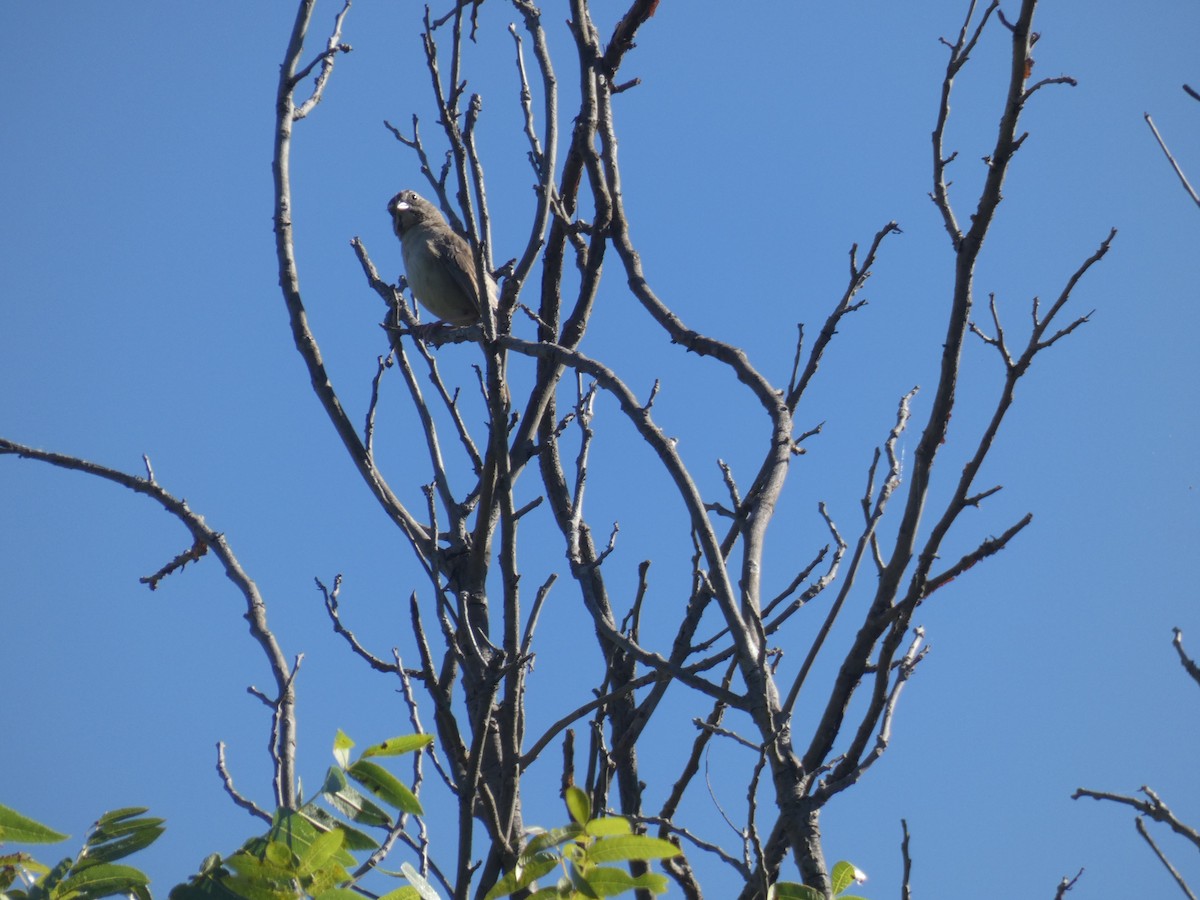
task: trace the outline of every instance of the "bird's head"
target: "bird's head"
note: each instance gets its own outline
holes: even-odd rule
[[[433,223],[444,223],[444,218],[435,206],[412,190],[405,190],[397,194],[388,204],[388,211],[392,217],[395,233],[402,238],[406,230],[417,225]]]

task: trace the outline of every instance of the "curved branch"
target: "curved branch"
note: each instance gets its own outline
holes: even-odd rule
[[[1144,816],[1166,825],[1173,831],[1200,849],[1200,831],[1185,824],[1161,799],[1156,792],[1144,784],[1140,790],[1149,800],[1143,800],[1136,797],[1082,788],[1078,788],[1072,795],[1072,800],[1086,797],[1098,800],[1105,800],[1131,807]]]
[[[312,387],[361,475],[384,510],[408,538],[418,556],[428,565],[423,551],[429,539],[425,529],[408,511],[392,491],[374,463],[335,391],[326,370],[318,344],[308,324],[306,310],[301,296],[293,233],[290,166],[292,132],[298,109],[295,103],[296,73],[316,0],[301,0],[280,74],[276,103],[275,141],[272,167],[275,195],[273,216],[280,284],[296,346],[308,369]]]
[[[195,542],[210,549],[223,566],[226,575],[243,595],[246,605],[245,617],[252,636],[263,650],[276,684],[276,698],[263,698],[273,711],[276,729],[271,745],[276,805],[291,809],[297,805],[295,758],[296,748],[296,727],[294,678],[295,670],[288,662],[267,624],[265,603],[256,585],[242,567],[222,533],[215,531],[181,499],[176,498],[149,478],[142,478],[76,457],[38,449],[0,438],[0,454],[41,461],[65,469],[82,472],[120,485],[153,500],[185,526]]]

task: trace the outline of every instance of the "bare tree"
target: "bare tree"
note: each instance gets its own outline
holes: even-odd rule
[[[409,649],[381,655],[341,613],[338,584],[321,587],[330,622],[360,659],[403,686],[417,728],[426,709],[438,739],[433,758],[441,782],[457,804],[457,844],[452,850],[399,830],[390,837],[420,849],[424,868],[457,898],[482,895],[516,865],[527,842],[521,791],[526,772],[562,745],[562,784],[580,783],[597,809],[611,809],[680,844],[685,854],[667,865],[684,897],[703,896],[691,859],[708,852],[733,869],[744,899],[764,898],[789,858],[807,885],[831,894],[819,817],[828,802],[861,779],[887,749],[901,691],[927,652],[913,613],[935,592],[1009,543],[1032,519],[1026,514],[947,563],[940,560],[959,518],[1001,489],[976,483],[1021,381],[1036,357],[1089,320],[1065,310],[1080,280],[1108,251],[1115,231],[1070,272],[1051,302],[1031,301],[1030,325],[1019,338],[1005,326],[994,294],[979,324],[974,276],[1011,167],[1025,140],[1021,114],[1042,88],[1074,82],[1065,76],[1032,80],[1035,0],[1024,0],[1011,22],[994,3],[969,2],[958,33],[944,40],[946,68],[934,114],[931,196],[945,227],[953,286],[944,302],[946,336],[938,374],[908,471],[896,447],[910,425],[913,391],[901,397],[864,474],[860,522],[838,524],[823,504],[818,513],[827,538],[784,571],[768,570],[765,549],[792,461],[819,429],[802,430],[796,418],[843,318],[863,308],[862,290],[897,223],[885,222],[862,248],[851,246],[846,287],[810,340],[801,325],[787,384],[774,384],[742,349],[689,327],[646,277],[623,190],[618,145],[620,95],[637,83],[622,79],[621,68],[656,11],[657,0],[633,0],[609,33],[601,35],[588,0],[569,0],[570,77],[578,82],[578,105],[565,110],[542,11],[526,0],[511,0],[525,34],[511,27],[534,195],[526,216],[529,238],[502,267],[493,258],[485,164],[475,137],[483,98],[466,94],[463,49],[476,30],[479,2],[456,2],[442,16],[426,10],[420,29],[438,117],[433,140],[414,115],[410,128],[387,127],[414,156],[431,194],[474,249],[479,274],[496,273],[502,284],[499,308],[478,324],[426,336],[401,284],[383,279],[363,241],[352,242],[367,283],[383,304],[390,351],[380,358],[365,422],[355,423],[332,382],[306,312],[295,241],[290,160],[299,122],[316,111],[341,53],[348,0],[318,50],[311,49],[315,0],[301,0],[278,80],[274,163],[276,255],[292,333],[317,395],[354,466],[424,572],[424,587],[410,586],[410,637],[388,636]],[[721,462],[726,497],[705,496],[695,466],[654,417],[659,385],[641,394],[622,377],[622,358],[599,359],[581,350],[608,259],[647,319],[678,351],[700,355],[737,382],[761,417],[757,465],[748,479]],[[587,491],[600,393],[609,395],[674,487],[693,547],[686,583],[651,587],[649,560],[641,563],[633,597],[614,588],[607,567],[618,529],[588,519]],[[542,610],[559,577],[552,575],[530,592],[526,578],[546,549],[522,550],[517,540],[529,516],[545,517],[561,536],[572,593],[587,617],[604,673],[597,684],[579,686],[548,729],[528,733],[526,684]],[[1004,28],[1012,41],[1006,95],[978,196],[952,200],[949,173],[958,153],[946,145],[952,91],[985,31]],[[741,775],[748,801],[736,848],[723,848],[678,816],[684,796],[701,789],[701,760],[714,740],[749,747],[755,760]],[[383,378],[398,371],[420,425],[430,475],[423,509],[412,509],[393,489],[375,447]],[[973,334],[997,354],[1004,371],[991,412],[958,473],[936,466],[956,407],[963,347]],[[678,755],[677,776],[650,807],[638,750],[650,720],[665,713],[668,694],[707,704],[687,747],[653,748]],[[263,621],[254,633],[272,658],[279,693],[271,699],[277,804],[294,805],[294,665],[286,665]],[[6,441],[0,450],[88,471],[154,497],[190,528],[196,556],[215,548],[228,568],[236,564],[220,537],[152,482]],[[672,634],[648,634],[642,627],[644,600],[652,592],[677,603]],[[480,355],[472,376],[442,370],[438,347],[471,342]],[[820,710],[809,728],[796,728],[792,715],[801,699]],[[837,623],[856,634],[841,652],[828,638]],[[520,393],[511,374],[521,364],[530,370]],[[477,392],[487,427],[472,428]],[[799,613],[818,619],[798,637]],[[252,584],[238,575],[254,613]],[[801,651],[781,658],[784,641]],[[818,687],[817,670],[834,673]]]

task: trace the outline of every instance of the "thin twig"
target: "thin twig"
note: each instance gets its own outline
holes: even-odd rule
[[[1183,631],[1177,627],[1173,629],[1173,639],[1172,643],[1179,657],[1181,664],[1189,676],[1200,686],[1200,668],[1195,661],[1186,654],[1183,649]]]
[[[1135,827],[1139,834],[1147,843],[1163,865],[1168,871],[1189,900],[1197,900],[1196,894],[1191,889],[1181,874],[1169,860],[1154,840],[1145,825],[1142,817],[1138,815],[1135,819]]]
[[[1068,878],[1064,876],[1057,887],[1055,896],[1055,900],[1062,900],[1069,891],[1073,889],[1084,873],[1082,866],[1073,878]]]
[[[217,753],[217,761],[216,766],[218,774],[222,781],[225,790],[236,805],[246,810],[253,815],[269,823],[272,821],[272,816],[252,801],[240,794],[234,786],[232,777],[228,770],[225,757],[225,745],[222,740],[216,743]]]
[[[1195,203],[1200,207],[1200,196],[1192,186],[1155,125],[1149,113],[1145,113],[1144,118],[1151,130],[1156,140],[1166,156],[1171,166],[1188,194]]]

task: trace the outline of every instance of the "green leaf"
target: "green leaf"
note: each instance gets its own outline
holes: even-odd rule
[[[627,860],[645,860],[669,858],[680,854],[680,849],[667,840],[643,835],[623,835],[625,836],[604,837],[597,840],[588,850],[588,858],[595,862],[607,862]]]
[[[300,855],[300,875],[309,875],[323,868],[342,847],[344,843],[344,834],[339,828],[320,834]]]
[[[647,873],[636,878],[624,869],[608,867],[599,867],[588,870],[587,881],[600,897],[613,896],[640,888],[659,894],[664,893],[667,889],[667,880],[665,876],[655,873]]]
[[[370,826],[390,827],[392,823],[390,815],[374,804],[349,783],[343,770],[335,766],[329,769],[321,791],[327,802],[339,812],[357,823]]]
[[[338,766],[332,766],[327,770],[325,779],[320,789],[321,793],[335,793],[349,786],[349,781],[343,769]]]
[[[831,874],[831,884],[834,895],[839,895],[858,880],[856,876],[860,874],[855,866],[850,862],[843,860],[836,863]]]
[[[319,830],[324,831],[336,828],[343,832],[345,839],[345,846],[348,850],[357,851],[373,851],[379,846],[378,842],[365,833],[342,822],[320,807],[307,805],[299,811],[303,816]],[[343,865],[354,865],[355,861],[347,853],[340,857]]]
[[[491,900],[509,895],[528,886],[558,865],[559,857],[554,851],[545,850],[530,854],[522,854],[517,865],[495,884],[484,899]]]
[[[149,878],[139,870],[129,866],[108,864],[99,864],[74,872],[59,884],[55,894],[59,896],[77,892],[88,898],[98,898],[112,895],[129,893],[138,886],[145,887],[149,882]]]
[[[579,825],[585,825],[591,817],[591,803],[586,793],[574,785],[567,787],[564,797],[568,811],[573,821]]]
[[[347,773],[378,798],[404,812],[419,815],[424,814],[421,805],[411,790],[385,769],[373,763],[359,760],[347,769]]]
[[[627,819],[617,816],[610,816],[591,820],[586,823],[585,830],[587,834],[594,836],[627,835],[632,833],[632,827]]]
[[[577,824],[561,828],[557,828],[544,831],[538,834],[530,841],[525,850],[527,856],[562,844],[583,834],[583,828]]]
[[[254,875],[237,874],[221,880],[221,886],[237,897],[247,900],[297,900],[296,891],[294,885],[290,883],[274,881]]]
[[[295,865],[294,859],[295,855],[287,844],[282,841],[276,840],[272,840],[267,845],[265,852],[265,861],[273,864],[281,868],[290,869]]]
[[[588,880],[575,864],[568,862],[566,867],[568,876],[571,885],[578,893],[591,900],[598,900],[599,895],[591,885]]]
[[[68,836],[55,831],[47,826],[28,818],[5,806],[0,805],[0,840],[21,843],[54,843],[66,840]]]
[[[68,858],[62,860],[56,865],[33,886],[28,893],[30,900],[43,900],[56,892],[61,881],[68,876],[72,865],[72,860]]]
[[[162,819],[142,819],[110,827],[109,832],[123,828],[132,829],[127,833],[114,839],[103,838],[97,841],[97,834],[93,834],[89,839],[75,867],[77,871],[87,866],[112,862],[127,856],[152,844],[166,829],[160,824]]]
[[[608,867],[597,867],[588,871],[586,881],[598,897],[606,897],[623,893],[632,888],[633,878],[624,870]]]
[[[653,893],[658,894],[666,893],[668,889],[668,880],[666,876],[659,873],[648,872],[634,879],[634,889],[640,888],[649,890]]]
[[[19,851],[11,854],[0,854],[0,891],[5,888],[15,879],[17,868],[22,869],[36,876],[44,875],[50,872],[50,868],[34,859],[31,855],[23,851]],[[3,881],[3,877],[8,877],[7,882]]]
[[[336,763],[343,768],[349,767],[349,752],[355,746],[355,742],[350,738],[339,728],[336,733],[333,748],[333,753]]]
[[[418,893],[420,900],[442,900],[440,895],[427,880],[423,878],[411,864],[406,862],[401,865],[401,871],[405,878],[409,881]]]
[[[330,815],[312,804],[308,804],[299,811],[278,810],[275,815],[275,823],[268,835],[268,839],[282,842],[292,849],[297,855],[302,855],[318,836],[333,829],[347,830],[346,843],[350,843],[349,829]],[[260,847],[254,840],[245,844],[248,851],[262,857],[265,847]],[[344,865],[355,865],[355,859],[344,851],[340,851],[338,857],[339,862]],[[365,835],[358,836],[370,841]]]
[[[351,877],[344,867],[334,863],[314,872],[310,877],[306,876],[301,880],[307,894],[314,897],[338,886],[349,882]]]
[[[328,793],[323,795],[326,801],[335,810],[358,824],[372,827],[391,828],[392,818],[383,809],[372,802],[362,792],[348,786],[343,791],[336,793]]]
[[[214,853],[209,855],[201,862],[200,873],[205,874],[220,868],[221,862],[221,857],[219,853]]]
[[[769,888],[769,900],[824,900],[824,895],[818,890],[801,884],[788,882],[779,882]]]
[[[369,747],[362,753],[360,759],[364,759],[374,756],[394,756],[404,754],[430,746],[434,740],[433,735],[423,734],[417,734],[392,738]]]
[[[125,818],[118,821],[99,821],[86,841],[90,844],[96,844],[138,831],[157,828],[160,835],[164,829],[164,819],[155,817],[144,817],[140,818]]]
[[[416,888],[406,885],[382,895],[378,900],[421,900],[420,895]]]
[[[95,824],[97,828],[108,826],[124,820],[139,816],[148,811],[148,807],[126,807],[107,812],[99,818]]]
[[[320,892],[319,894],[314,895],[314,900],[363,900],[364,895],[361,894],[348,888],[334,887]]]

